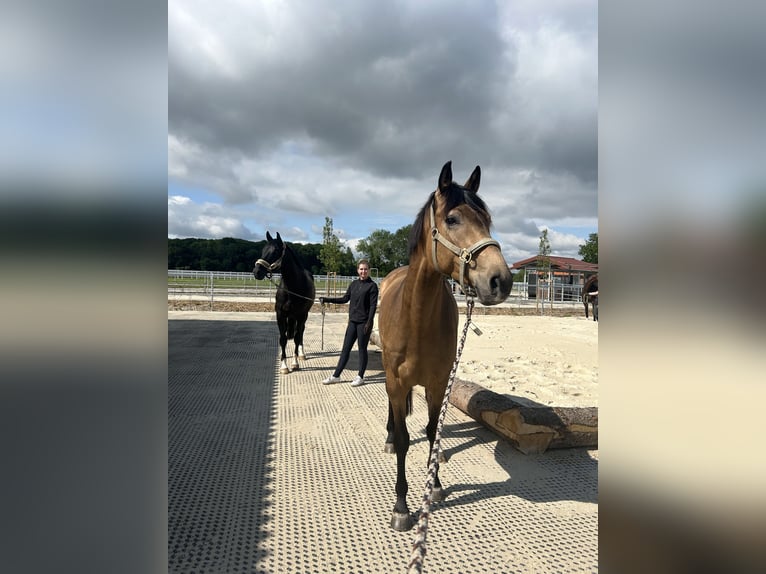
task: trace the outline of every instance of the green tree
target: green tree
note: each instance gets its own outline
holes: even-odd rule
[[[548,282],[551,266],[550,258],[551,248],[547,229],[543,229],[542,233],[540,237],[539,248],[537,259],[537,280],[536,299],[540,304],[541,313],[544,313],[544,303],[549,289]]]
[[[598,264],[598,233],[591,233],[588,238],[585,244],[580,245],[578,253],[584,262]]]
[[[326,272],[339,272],[343,256],[343,252],[340,240],[333,232],[333,219],[325,216],[325,224],[323,228],[323,243],[320,252],[320,259]]]
[[[354,258],[352,250],[348,247],[346,247],[345,252],[342,253],[340,262],[339,273],[340,275],[351,276],[356,276],[357,263]]]
[[[392,261],[395,262],[395,267],[406,265],[409,263],[409,238],[412,228],[412,224],[409,224],[397,230],[394,234],[393,254]]]
[[[401,228],[394,233],[380,229],[373,231],[370,236],[359,241],[357,248],[370,262],[371,267],[376,267],[381,275],[385,275],[397,267],[407,264],[408,260],[408,239],[412,224]]]
[[[543,228],[540,238],[537,265],[538,269],[543,269],[547,270],[550,269],[550,260],[551,246],[548,237],[548,230]]]

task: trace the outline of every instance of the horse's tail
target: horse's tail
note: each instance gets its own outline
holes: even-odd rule
[[[287,324],[286,335],[288,339],[294,339],[296,332],[297,322],[294,317],[290,316],[287,320]]]

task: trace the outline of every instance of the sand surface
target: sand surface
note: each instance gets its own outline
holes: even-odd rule
[[[479,384],[499,394],[507,395],[521,402],[550,406],[598,407],[598,322],[585,319],[584,315],[563,317],[530,315],[487,315],[475,314],[472,321],[483,332],[480,336],[469,330],[457,377]],[[202,319],[275,321],[274,312],[225,312],[169,311],[169,315]],[[327,313],[325,318],[324,341],[340,347],[347,322],[347,313]],[[321,314],[311,314],[307,326],[307,335],[320,336]],[[458,332],[459,338],[465,321],[465,311],[461,308],[461,317]],[[374,352],[375,346],[370,344],[370,350]]]
[[[534,404],[557,406],[598,406],[598,323],[583,317],[519,316],[486,315],[474,317],[473,323],[484,333],[478,337],[470,328],[458,372],[458,377],[479,384],[492,391]],[[464,314],[459,325],[459,335],[464,325]]]

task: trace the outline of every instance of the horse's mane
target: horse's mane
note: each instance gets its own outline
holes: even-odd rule
[[[310,275],[313,280],[313,274],[309,268],[308,268],[300,255],[286,242],[284,242],[285,249],[289,252],[292,258],[295,262],[299,269],[301,269]]]
[[[473,210],[477,212],[484,223],[489,228],[491,225],[491,216],[485,203],[476,193],[461,186],[453,182],[444,192],[446,197],[445,214],[463,203],[468,204]],[[410,256],[414,254],[418,251],[423,230],[425,225],[430,225],[430,218],[427,223],[425,218],[430,217],[427,212],[435,199],[436,191],[433,191],[421,209],[413,225],[409,238],[409,250]]]

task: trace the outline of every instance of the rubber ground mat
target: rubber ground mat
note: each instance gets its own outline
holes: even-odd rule
[[[346,317],[328,315],[322,336],[319,317],[310,317],[305,344],[308,357],[289,375],[278,374],[277,328],[272,313],[239,313],[236,320],[216,320],[218,313],[194,314],[206,319],[180,320],[174,312],[169,324],[168,455],[168,551],[170,572],[405,573],[415,532],[394,532],[389,525],[394,502],[395,456],[383,453],[387,403],[380,353],[371,349],[365,385],[354,388],[348,384],[356,373],[356,349],[339,384],[320,384],[337,363]],[[444,424],[442,446],[447,459],[439,471],[448,498],[432,507],[423,572],[437,573],[508,572],[597,572],[597,451],[584,449],[553,450],[540,455],[523,455],[451,405]],[[407,461],[410,510],[417,515],[426,477],[428,443],[425,434],[426,414],[422,388],[417,387],[408,426],[412,442]]]

